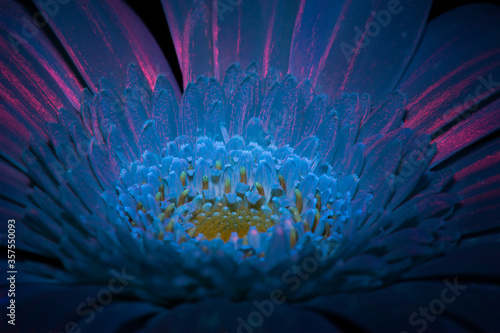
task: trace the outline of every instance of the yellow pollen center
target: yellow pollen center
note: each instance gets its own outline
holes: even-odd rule
[[[239,238],[245,237],[248,233],[251,226],[255,226],[258,232],[265,232],[269,227],[273,226],[273,222],[268,217],[258,210],[248,208],[244,206],[232,211],[227,207],[220,205],[215,205],[210,211],[206,212],[202,210],[195,211],[193,215],[192,221],[196,229],[194,235],[196,236],[201,233],[209,240],[216,238],[220,233],[220,238],[226,243],[229,239],[232,232],[237,232]]]

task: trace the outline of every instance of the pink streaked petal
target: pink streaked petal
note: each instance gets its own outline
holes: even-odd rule
[[[116,14],[119,21],[125,29],[125,33],[133,52],[137,59],[138,64],[144,73],[151,87],[155,84],[157,75],[162,74],[166,77],[171,84],[177,97],[180,98],[180,90],[173,73],[166,59],[151,33],[141,20],[131,9],[125,2],[118,0],[111,0],[110,3],[112,9]]]
[[[464,148],[485,137],[500,128],[500,100],[496,100],[496,101],[474,113],[434,140],[437,145],[438,151],[432,162],[431,167],[432,167],[440,163]]]
[[[185,89],[189,82],[194,81],[199,75],[214,76],[214,71],[212,33],[212,0],[196,0],[180,1],[162,0],[163,7],[165,12],[179,61],[183,77],[183,85]]]
[[[417,45],[424,28],[431,1],[406,2],[390,7],[387,1],[379,1],[349,0],[344,2],[330,1],[315,1],[303,0],[300,5],[293,36],[289,72],[301,78],[310,78],[317,91],[324,92],[334,97],[343,92],[366,92],[376,96],[390,91],[398,81],[407,65]],[[367,28],[375,29],[367,34]]]
[[[462,113],[500,90],[500,84],[496,83],[500,77],[500,37],[498,33],[498,16],[500,12],[500,7],[491,5],[477,5],[458,8],[436,19],[429,24],[420,46],[401,81],[397,88],[408,95],[408,113],[406,126],[413,128],[420,132],[431,134],[452,121]]]
[[[270,67],[275,67],[286,73],[288,65],[288,55],[298,1],[271,0],[241,1],[214,1],[212,5],[212,23],[214,46],[214,71],[216,78],[221,79],[230,65],[236,61],[240,63],[242,68],[246,69],[254,60],[257,64],[257,68],[265,77]]]
[[[125,80],[128,64],[134,62],[142,66],[146,63],[138,57],[148,51],[137,52],[135,42],[125,27],[123,26],[108,2],[88,1],[72,1],[62,4],[54,2],[55,6],[47,6],[43,0],[34,0],[36,5],[40,11],[46,14],[48,23],[60,41],[89,87],[94,92],[98,92],[99,78],[104,77],[121,85]],[[146,72],[152,73],[146,66]]]
[[[283,73],[287,73],[288,69],[290,53],[290,49],[296,16],[300,4],[300,0],[276,0],[272,1],[266,1],[265,4],[270,3],[271,11],[269,15],[268,23],[266,31],[262,60],[262,76],[266,77],[270,68],[274,68],[278,69]]]
[[[62,89],[50,74],[39,61],[20,44],[18,53],[11,47],[10,42],[2,35],[0,39],[0,56],[3,60],[0,64],[0,95],[2,102],[0,107],[1,113],[1,128],[5,135],[2,139],[2,143],[12,147],[5,150],[13,149],[8,153],[11,159],[19,161],[22,144],[29,142],[30,133],[35,133],[42,137],[46,137],[45,122],[56,122],[58,109],[63,107],[67,109],[73,108],[72,104]]]
[[[0,9],[0,28],[4,30],[8,34],[8,38],[12,43],[9,47],[16,49],[21,45],[36,59],[56,82],[75,108],[79,108],[79,102],[81,95],[81,91],[84,87],[84,83],[79,80],[66,60],[52,43],[43,29],[39,29],[33,24],[32,15],[23,7],[19,3],[12,1],[2,1],[2,5]],[[27,34],[33,32],[25,27],[34,27],[36,32],[34,36]]]

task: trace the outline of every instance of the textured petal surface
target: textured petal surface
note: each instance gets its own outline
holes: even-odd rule
[[[154,48],[145,49],[136,44],[138,33],[148,33],[141,22],[137,27],[132,23],[137,19],[124,8],[116,5],[119,15],[128,15],[124,20],[128,21],[127,25],[131,25],[126,28],[119,20],[109,3],[92,1],[78,2],[69,1],[62,4],[55,2],[49,7],[44,1],[34,1],[40,11],[46,14],[49,24],[69,55],[87,84],[93,92],[97,92],[100,78],[104,76],[112,81],[120,84],[124,82],[127,66],[133,62],[139,64],[145,73],[150,73],[149,78],[154,77],[150,74],[156,74],[155,61],[158,57],[158,53],[153,53],[153,57],[147,60],[143,59],[145,55],[149,58],[147,52]],[[159,67],[161,71],[167,71],[164,60]],[[177,84],[171,75],[173,87]],[[78,17],[78,24],[73,24]],[[146,41],[152,41],[150,36]],[[151,86],[155,83],[150,81]]]
[[[289,72],[300,78],[309,78],[318,91],[327,93],[333,97],[343,92],[366,92],[376,96],[390,91],[398,81],[410,59],[423,31],[426,17],[432,1],[398,2],[353,0],[344,2],[336,1],[309,1],[303,0],[300,5],[295,26],[290,56]]]
[[[449,123],[466,111],[471,113],[477,110],[477,104],[500,90],[500,37],[498,33],[498,16],[500,12],[500,7],[491,5],[477,5],[458,8],[437,18],[430,22],[418,50],[397,88],[408,95],[408,112],[406,126],[429,134],[437,132],[440,128]]]

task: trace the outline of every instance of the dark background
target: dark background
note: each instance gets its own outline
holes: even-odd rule
[[[180,87],[182,87],[182,80],[180,68],[174,50],[173,42],[170,36],[167,23],[160,0],[125,0],[143,20],[154,36],[167,59],[175,75]],[[454,8],[465,4],[474,3],[487,3],[500,4],[500,0],[481,1],[473,0],[434,0],[429,17],[430,20]]]

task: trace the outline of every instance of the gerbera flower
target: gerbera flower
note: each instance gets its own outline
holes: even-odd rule
[[[497,22],[500,8],[492,5],[460,7],[426,23],[432,1],[269,1],[212,1],[162,2],[182,72],[182,87],[178,86],[174,75],[150,33],[129,7],[117,1],[39,1],[32,8],[5,1],[0,8],[2,36],[0,71],[2,128],[2,245],[10,257],[2,261],[9,277],[3,284],[3,329],[26,331],[106,332],[119,331],[241,332],[268,331],[477,331],[498,329],[499,321],[493,312],[498,298],[498,188],[498,152],[500,55]]]

